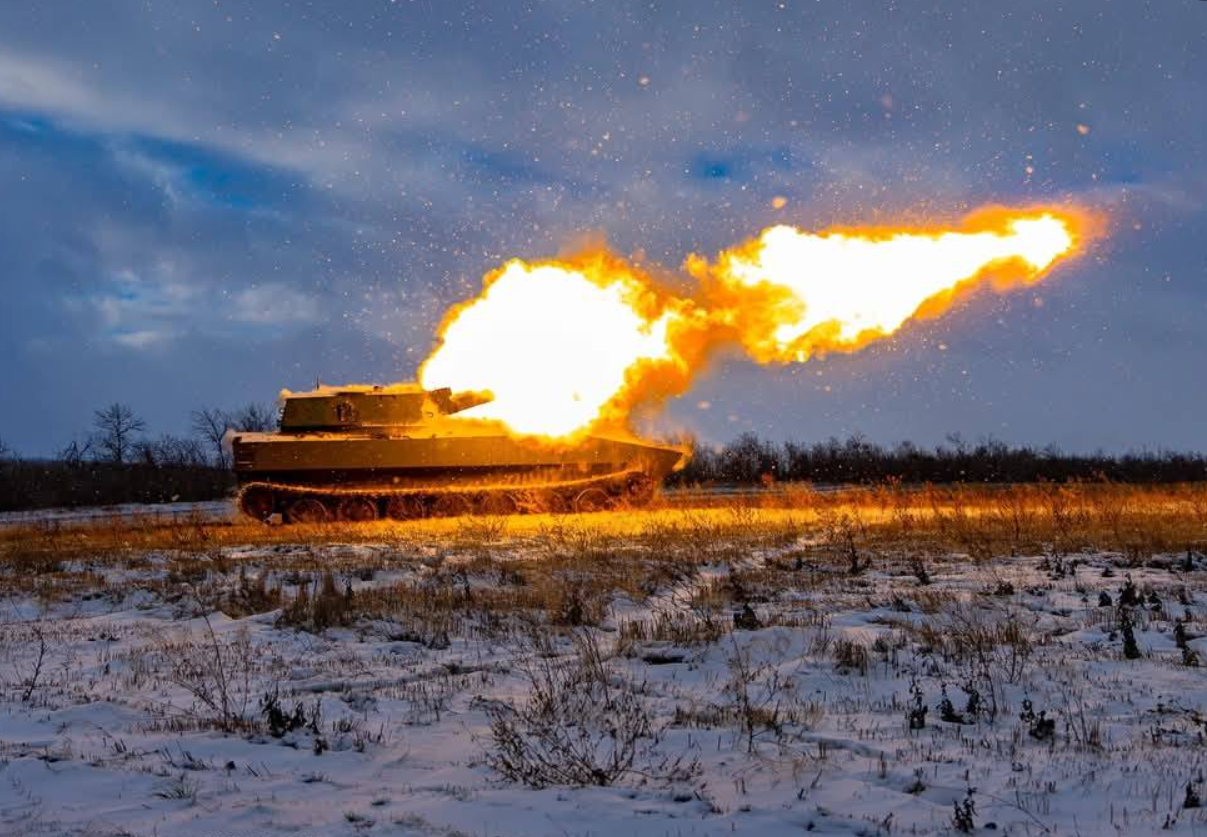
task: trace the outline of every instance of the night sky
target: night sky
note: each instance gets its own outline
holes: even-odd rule
[[[548,257],[604,235],[612,247],[676,271],[691,251],[711,255],[781,221],[808,227],[958,216],[978,204],[1073,200],[1109,215],[1109,237],[1036,288],[1002,296],[986,293],[861,354],[760,369],[735,356],[718,358],[693,391],[671,406],[661,425],[722,442],[744,431],[805,441],[860,432],[877,441],[941,442],[948,433],[1073,449],[1207,448],[1207,4],[1198,0],[1012,0],[998,3],[808,0],[641,2],[204,2],[10,1],[0,4],[0,437],[24,454],[48,454],[87,430],[93,409],[119,399],[146,417],[152,433],[185,433],[191,408],[271,401],[282,387],[412,378],[446,306],[476,293],[482,275],[508,257]]]

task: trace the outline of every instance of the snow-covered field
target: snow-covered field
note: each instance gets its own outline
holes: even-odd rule
[[[215,521],[232,519],[236,513],[234,501],[229,500],[151,504],[136,503],[102,507],[56,508],[0,512],[0,526],[21,526],[33,524],[74,524],[97,521],[122,520],[159,520],[169,522],[178,522],[196,518]]]
[[[664,513],[638,537],[601,535],[585,517],[535,523],[469,521],[425,534],[354,543],[223,545],[188,554],[167,549],[120,555],[71,556],[45,573],[46,583],[12,584],[0,616],[0,830],[28,835],[510,835],[947,834],[966,825],[977,834],[1207,834],[1207,813],[1194,805],[1206,792],[1207,668],[1207,559],[1193,550],[1146,556],[1053,550],[974,560],[959,551],[865,550],[849,531],[840,538],[782,516],[738,509],[727,526],[687,513]]]

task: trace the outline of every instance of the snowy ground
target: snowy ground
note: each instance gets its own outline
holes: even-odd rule
[[[114,519],[141,520],[184,521],[193,517],[208,520],[227,520],[233,518],[236,512],[234,502],[230,500],[150,504],[124,504],[112,506],[96,507],[39,509],[24,511],[0,512],[0,526],[23,526],[33,524],[73,524]]]
[[[1207,834],[1207,812],[1190,804],[1203,795],[1207,712],[1207,635],[1207,562],[1196,553],[1130,558],[1103,552],[973,560],[958,554],[877,554],[853,568],[807,527],[729,542],[681,529],[635,540],[605,540],[566,517],[535,536],[493,524],[472,524],[444,536],[351,545],[225,546],[198,557],[156,552],[120,560],[74,557],[56,571],[77,581],[8,597],[0,616],[0,830],[29,835],[509,835],[946,834],[959,824],[953,812],[970,800],[973,834]],[[1124,654],[1128,623],[1140,657]],[[335,568],[324,594],[319,567]],[[1119,607],[1125,585],[1137,601]]]

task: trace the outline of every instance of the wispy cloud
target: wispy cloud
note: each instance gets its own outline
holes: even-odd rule
[[[233,298],[232,315],[234,319],[241,322],[265,325],[302,324],[319,321],[322,312],[319,301],[314,297],[281,283],[269,283],[238,292]]]

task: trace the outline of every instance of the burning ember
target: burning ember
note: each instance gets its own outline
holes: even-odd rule
[[[566,439],[603,424],[623,424],[634,404],[683,392],[714,347],[738,343],[758,362],[801,362],[822,351],[856,351],[872,341],[890,336],[911,319],[942,315],[964,293],[986,283],[1000,291],[1041,280],[1058,261],[1078,253],[1088,225],[1080,212],[1055,208],[1016,211],[996,208],[976,212],[956,228],[851,228],[813,233],[787,226],[771,227],[753,240],[721,253],[713,263],[692,255],[686,267],[702,286],[697,300],[675,297],[630,265],[605,252],[588,252],[566,261],[529,263],[516,259],[486,277],[481,295],[450,310],[440,329],[440,344],[419,370],[423,386],[490,393],[494,399],[461,415],[501,421],[518,434]]]

